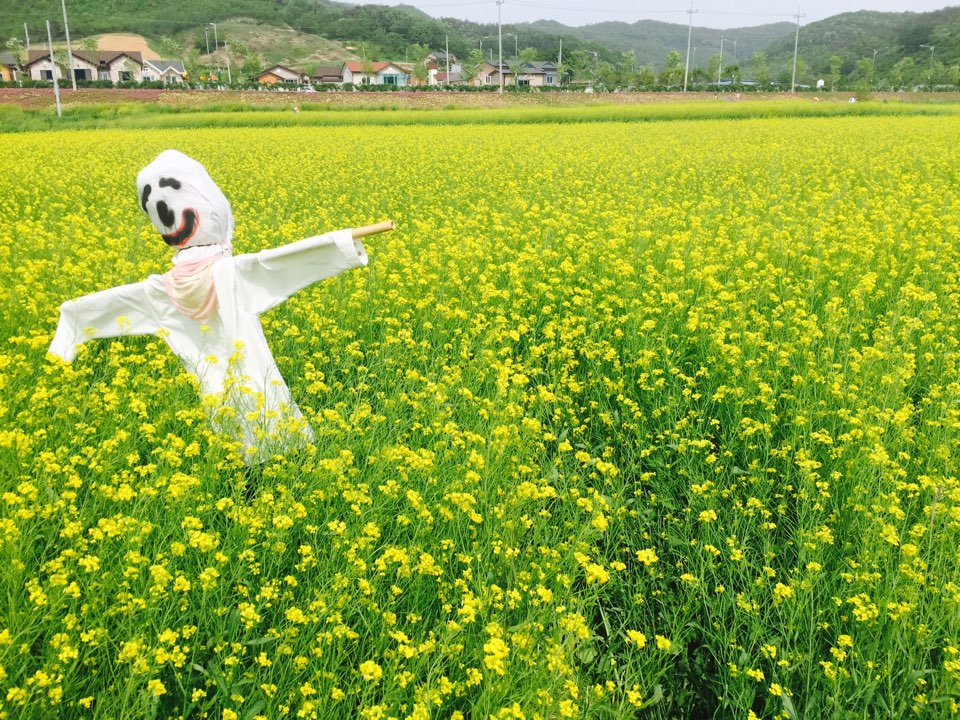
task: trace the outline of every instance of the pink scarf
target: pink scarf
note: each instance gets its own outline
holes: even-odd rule
[[[168,296],[180,313],[186,317],[202,323],[207,322],[217,309],[217,295],[212,273],[212,265],[223,256],[213,255],[195,260],[178,263],[169,271],[161,276],[164,288]]]

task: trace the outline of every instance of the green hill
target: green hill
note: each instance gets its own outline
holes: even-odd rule
[[[960,63],[960,6],[927,13],[886,13],[867,11],[842,14],[800,27],[798,54],[804,81],[811,81],[817,77],[828,77],[831,72],[831,58],[839,58],[840,76],[855,79],[870,71],[868,60],[871,64],[876,50],[876,77],[889,78],[899,63],[902,85],[925,84],[930,76],[932,55],[934,81],[948,82],[951,69]],[[771,44],[767,51],[772,70],[786,73],[792,65],[795,38],[791,35]]]
[[[543,21],[531,24],[530,28],[557,33],[570,34],[583,40],[587,40],[617,52],[634,51],[637,63],[661,66],[670,50],[686,51],[689,28],[685,25],[648,20],[642,20],[635,23],[609,22],[588,25],[577,28],[566,28],[558,23]],[[793,32],[793,24],[780,22],[753,27],[720,30],[695,26],[692,31],[692,42],[696,49],[696,66],[706,67],[709,56],[720,53],[721,34],[726,40],[723,44],[725,56],[732,58],[735,50],[737,59],[749,58],[754,52],[765,50],[771,43]]]

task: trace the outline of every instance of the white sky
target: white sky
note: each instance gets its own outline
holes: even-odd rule
[[[799,4],[802,25],[845,12],[864,10],[891,12],[921,12],[939,9],[958,3],[942,0],[733,0],[693,0],[695,26],[718,28],[747,27],[782,21],[794,22]],[[655,0],[640,3],[629,0],[593,0],[589,3],[582,0],[504,0],[501,10],[503,23],[530,22],[540,19],[555,20],[570,26],[577,26],[608,21],[636,22],[642,18],[687,25],[690,0]],[[497,6],[495,0],[406,0],[405,4],[417,7],[433,17],[452,17],[481,22],[497,23]],[[384,0],[360,0],[392,5],[398,4]]]

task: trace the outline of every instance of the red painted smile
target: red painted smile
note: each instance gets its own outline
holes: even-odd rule
[[[174,233],[166,234],[160,234],[167,244],[174,247],[181,247],[194,237],[199,227],[199,217],[195,210],[191,209],[185,209],[182,213],[182,220],[180,226]]]

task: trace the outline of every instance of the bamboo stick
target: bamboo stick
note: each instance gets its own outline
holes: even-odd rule
[[[393,220],[388,220],[379,223],[358,228],[352,228],[352,237],[356,239],[383,232],[395,230],[396,226]]]

